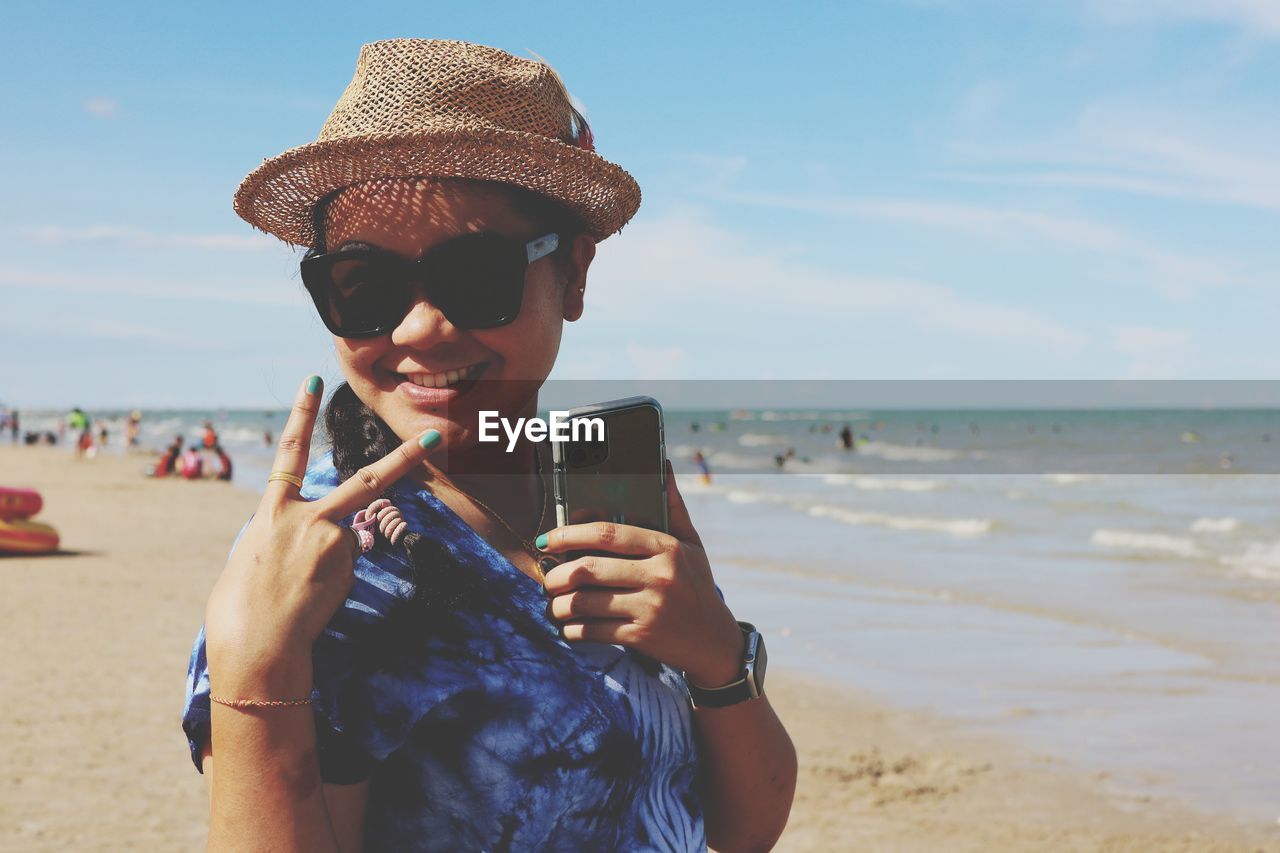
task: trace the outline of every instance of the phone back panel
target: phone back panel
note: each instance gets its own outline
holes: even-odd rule
[[[665,454],[661,407],[652,398],[638,397],[570,410],[571,434],[574,419],[599,418],[604,424],[604,441],[585,437],[586,430],[580,430],[579,437],[585,440],[559,442],[553,447],[558,524],[573,524],[605,520],[663,531],[667,530]]]

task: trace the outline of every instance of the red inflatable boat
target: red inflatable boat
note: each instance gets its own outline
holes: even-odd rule
[[[16,520],[0,520],[0,554],[19,553],[31,554],[51,552],[57,549],[59,542],[58,532],[51,526],[37,522]]]
[[[0,520],[5,520],[26,518],[37,514],[44,504],[41,495],[33,489],[19,489],[0,487]]]

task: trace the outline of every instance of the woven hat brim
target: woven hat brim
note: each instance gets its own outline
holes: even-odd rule
[[[641,195],[637,182],[627,171],[592,152],[535,134],[497,129],[450,129],[378,134],[315,142],[293,148],[265,161],[244,178],[234,195],[235,213],[254,227],[295,246],[314,246],[313,209],[316,203],[338,189],[376,178],[423,176],[489,180],[513,184],[560,201],[581,218],[598,242],[619,231],[638,209]]]

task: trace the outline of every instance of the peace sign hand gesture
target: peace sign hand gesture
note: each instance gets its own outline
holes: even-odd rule
[[[361,551],[357,534],[337,522],[374,501],[386,488],[422,463],[442,439],[436,430],[428,430],[359,471],[321,500],[301,500],[298,486],[280,479],[269,482],[258,508],[233,551],[210,596],[205,613],[206,655],[220,692],[230,694],[310,690],[310,648],[352,589],[354,564]],[[303,478],[307,467],[311,438],[322,393],[320,377],[312,376],[301,388],[280,439],[272,470]]]

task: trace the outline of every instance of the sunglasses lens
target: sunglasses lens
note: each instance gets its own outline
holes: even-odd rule
[[[349,258],[339,260],[331,265],[324,287],[317,293],[317,306],[328,319],[329,327],[349,336],[367,335],[393,328],[403,318],[407,305],[405,284],[390,265],[366,258]]]
[[[492,328],[510,323],[519,313],[523,296],[526,262],[521,244],[491,233],[478,233],[454,241],[440,250],[432,275],[431,289],[433,300],[454,325],[466,329]]]

